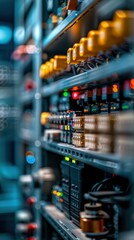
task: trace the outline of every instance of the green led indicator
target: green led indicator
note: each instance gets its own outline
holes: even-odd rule
[[[60,197],[63,197],[63,193],[60,193]]]
[[[71,159],[69,157],[65,156],[65,161],[69,161]]]
[[[63,96],[66,97],[70,96],[69,95],[68,92],[63,92]]]
[[[126,104],[122,105],[122,107],[123,110],[128,110],[129,108],[130,107]]]
[[[76,160],[73,159],[72,162],[74,164],[76,164]]]

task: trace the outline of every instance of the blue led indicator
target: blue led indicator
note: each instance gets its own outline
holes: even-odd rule
[[[31,165],[35,163],[36,159],[35,160],[35,156],[31,155],[27,155],[29,156],[26,156],[26,160],[28,164],[32,164]]]

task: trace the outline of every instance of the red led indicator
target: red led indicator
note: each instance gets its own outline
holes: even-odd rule
[[[77,100],[79,97],[79,93],[77,92],[73,92],[72,94],[72,98],[75,100]]]
[[[38,225],[35,223],[31,223],[29,224],[28,225],[28,231],[34,231],[38,229]]]
[[[27,240],[37,240],[37,238],[32,237],[28,237],[30,238],[27,238]]]
[[[29,197],[27,200],[28,205],[30,205],[30,206],[35,204],[37,200],[36,199],[35,197]]]
[[[130,82],[130,88],[133,89],[134,89],[134,79],[131,79]]]

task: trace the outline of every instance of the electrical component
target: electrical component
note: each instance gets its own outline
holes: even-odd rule
[[[88,51],[88,38],[81,38],[80,43],[79,53],[80,57],[81,57],[86,60],[88,58],[91,56],[92,56],[92,52]]]
[[[119,115],[114,114],[110,114],[106,115],[106,114],[104,115],[98,115],[98,119],[97,117],[98,121],[97,128],[97,132],[101,133],[105,133],[114,134],[114,128],[115,122],[119,121],[117,120],[117,116]]]
[[[99,45],[101,45],[105,51],[106,50],[107,50],[114,45],[118,44],[119,43],[119,39],[114,37],[112,33],[113,33],[114,26],[114,22],[112,21],[102,21],[99,26],[100,35],[99,36]]]
[[[57,55],[55,56],[54,57],[54,70],[58,71],[65,70],[63,69],[67,68],[67,57],[62,55]]]
[[[71,64],[71,65],[80,63],[80,61],[74,60],[73,59],[73,48],[69,48],[67,52],[67,64]],[[74,54],[75,56],[75,53]]]
[[[114,127],[114,131],[118,134],[120,134],[133,135],[134,133],[134,113],[132,112],[129,112],[125,113],[121,113],[116,115],[116,119]]]
[[[79,129],[84,129],[84,116],[77,116],[73,118],[74,127],[75,131],[77,129],[81,130]]]
[[[73,133],[73,135],[72,144],[78,147],[84,147],[85,143],[84,140],[85,142],[84,133]]]
[[[47,130],[45,130],[44,133],[44,140],[47,141],[52,141],[59,142],[61,137],[61,131],[60,130],[56,130],[55,128],[55,130],[51,129]]]
[[[40,68],[40,77],[42,78],[46,78],[48,74],[48,66],[47,68],[46,64],[42,64]]]
[[[49,70],[51,75],[53,76],[58,72],[54,70],[54,64],[55,60],[56,59],[52,58],[49,60],[50,64],[50,69]]]
[[[42,112],[41,114],[40,121],[42,125],[46,125],[48,122],[49,116],[50,118],[50,113],[48,112]]]
[[[57,185],[54,185],[52,189],[52,203],[61,211],[63,211],[63,192],[61,187]]]
[[[80,51],[80,43],[77,43],[73,45],[73,50],[72,55],[73,61],[77,61],[75,62],[86,60],[86,59],[83,55],[81,58]]]
[[[118,135],[115,139],[115,154],[117,154],[123,158],[126,158],[124,159],[125,161],[127,157],[127,160],[131,160],[130,159],[132,160],[134,155],[134,143],[133,136],[123,135],[119,136]]]
[[[27,224],[17,224],[16,226],[16,230],[17,234],[21,235],[19,236],[31,237],[35,235],[38,229],[38,225],[35,223],[31,223]]]
[[[77,100],[79,99],[79,92],[72,92],[72,96],[71,94],[72,98],[72,99]]]
[[[51,77],[50,68],[51,68],[51,64],[48,60],[45,64],[46,64],[47,70],[47,78]]]
[[[106,135],[102,134],[104,135],[98,135],[98,138],[97,145],[98,143],[97,150],[103,153],[113,153],[114,151],[114,140],[112,135]]]
[[[26,154],[26,159],[27,163],[31,165],[35,163],[36,162],[36,158],[34,153],[30,151],[27,151]]]
[[[88,50],[87,54],[91,53],[90,54],[90,55],[95,56],[96,56],[98,52],[103,50],[105,49],[104,46],[101,45],[99,41],[99,40],[101,33],[102,32],[95,30],[91,30],[93,31],[89,31],[88,35],[87,50]]]
[[[66,216],[70,219],[70,157],[69,159],[66,155],[65,157],[65,161],[62,161],[61,164],[62,181],[63,199],[63,211]]]
[[[26,201],[27,203],[30,207],[35,205],[37,201],[37,199],[33,196],[34,197],[30,196],[32,197],[28,197]]]
[[[85,115],[84,118],[85,119],[84,122],[84,128],[86,131],[87,132],[92,133],[96,133],[97,131],[98,116],[94,115]]]
[[[22,175],[19,180],[22,188],[23,193],[27,196],[31,196],[32,194],[33,188],[41,188],[43,194],[47,196],[50,196],[51,194],[52,187],[55,182],[55,175],[56,177],[54,170],[52,168],[46,167],[47,168],[42,168],[35,172],[31,175]]]
[[[134,79],[133,77],[130,81],[130,87],[133,91],[134,89]]]
[[[114,22],[114,28],[112,30],[113,35],[117,40],[117,38],[121,41],[119,42],[123,42],[125,39],[126,38],[130,37],[134,35],[133,24],[134,26],[134,11],[127,11],[123,10],[119,10],[117,11],[116,11],[113,18]]]
[[[16,217],[16,222],[19,223],[25,223],[25,224],[30,222],[31,220],[32,222],[32,217],[31,213],[27,210],[19,210],[18,212],[17,210]]]
[[[85,148],[89,149],[90,150],[96,151],[98,146],[97,147],[97,142],[98,138],[97,134],[85,134]]]
[[[105,225],[104,220],[109,218],[109,216],[106,212],[102,211],[102,205],[97,203],[92,205],[88,203],[89,204],[85,204],[84,209],[85,211],[80,213],[80,225],[83,232],[89,237],[99,237],[99,233],[101,237],[101,233],[105,235],[106,234],[108,233],[105,227]]]

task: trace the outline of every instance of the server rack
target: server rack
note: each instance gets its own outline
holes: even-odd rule
[[[74,87],[95,82],[95,84],[100,84],[104,83],[104,79],[111,77],[114,73],[119,74],[125,74],[126,72],[133,71],[133,62],[134,57],[133,53],[127,54],[114,61],[109,63],[109,65],[105,65],[82,74],[71,77],[65,77],[42,87],[41,82],[38,76],[41,62],[41,53],[33,57],[35,59],[33,67],[37,86],[36,92],[23,95],[21,99],[24,105],[35,98],[34,109],[36,118],[35,125],[35,135],[29,138],[30,134],[24,134],[24,128],[22,134],[23,141],[27,141],[27,145],[33,143],[36,149],[37,164],[34,170],[35,171],[41,167],[54,166],[54,153],[59,154],[55,156],[59,159],[58,163],[62,160],[62,156],[67,156],[75,159],[81,162],[99,169],[102,169],[103,171],[117,174],[121,176],[129,178],[130,182],[133,183],[133,159],[131,158],[126,161],[123,156],[121,156],[110,154],[103,154],[98,152],[86,150],[65,144],[46,141],[41,137],[40,115],[42,111],[48,111],[48,105],[50,96],[52,95]],[[93,7],[97,8],[97,14],[99,11],[99,16],[101,19],[103,12],[104,16],[103,19],[107,18],[108,13],[104,13],[103,10],[103,5],[107,6],[108,11],[110,15],[117,9],[123,8],[134,9],[133,1],[117,1],[112,0],[107,3],[104,1],[89,1],[83,0],[81,7],[78,11],[74,11],[55,28],[48,36],[44,37],[41,45],[41,37],[37,44],[39,48],[42,47],[43,51],[48,54],[49,58],[56,54],[65,54],[68,48],[82,37],[86,35],[89,28],[86,23],[86,19],[90,19],[90,12]],[[44,202],[39,203],[40,214],[42,217],[40,223],[40,225],[42,220],[42,236],[38,239],[46,239],[47,236],[52,237],[47,227],[47,222],[52,226],[62,239],[89,239],[69,220],[65,217],[66,216],[53,206],[44,201]],[[37,21],[41,30],[41,18],[40,14],[42,11],[41,6],[41,2],[37,1],[38,7],[34,8],[38,11]],[[134,233],[130,231],[121,235],[119,239],[131,239]],[[71,30],[76,27],[81,30],[78,34],[74,34],[74,38],[70,38]],[[67,38],[66,46],[59,48],[60,43],[65,43]],[[133,201],[132,200],[130,212],[133,211]],[[41,111],[41,102],[43,102],[44,107]],[[129,215],[130,225],[132,225],[131,217]],[[26,38],[25,42],[29,39],[30,35]],[[46,229],[46,236],[44,233],[44,229]],[[93,24],[97,25],[96,20]],[[83,25],[86,25],[83,31]],[[132,189],[132,198],[133,200],[133,191]],[[43,224],[45,218],[45,227]],[[23,158],[21,162],[24,162]]]

